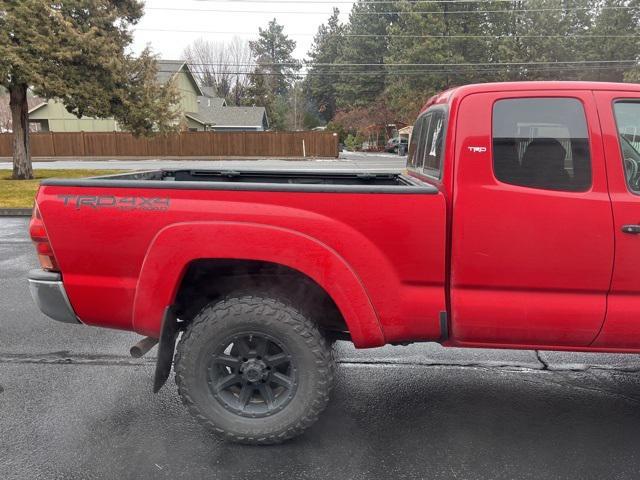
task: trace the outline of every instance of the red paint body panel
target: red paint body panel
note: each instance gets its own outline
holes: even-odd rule
[[[438,188],[439,194],[324,193],[174,189],[144,189],[144,195],[171,199],[167,211],[120,211],[115,209],[69,208],[58,197],[67,194],[131,196],[143,194],[134,188],[42,186],[36,198],[72,305],[84,323],[158,335],[163,309],[172,302],[189,262],[204,258],[248,259],[280,263],[306,274],[328,292],[344,316],[357,347],[369,347],[391,342],[441,340],[440,312],[448,312],[448,346],[640,352],[640,236],[620,233],[622,224],[640,224],[640,197],[627,191],[612,106],[614,99],[640,98],[639,85],[583,82],[523,82],[464,86],[432,97],[423,109],[446,104],[448,114],[441,181],[415,172],[411,174]],[[492,167],[492,107],[501,98],[567,97],[579,100],[585,111],[592,165],[592,186],[586,192],[562,192],[509,185],[496,180]]]
[[[204,258],[226,258],[264,260],[285,265],[305,273],[330,293],[343,314],[358,346],[369,346],[411,339],[432,339],[440,337],[439,314],[444,311],[445,205],[442,195],[371,194],[184,190],[145,190],[144,196],[170,198],[171,205],[168,211],[126,211],[65,206],[57,196],[63,194],[101,195],[108,189],[73,187],[45,186],[40,189],[37,200],[62,272],[67,293],[78,316],[87,324],[135,331],[151,335],[158,334],[163,310],[171,302],[188,262]],[[108,194],[123,197],[141,194],[130,189],[110,188]]]

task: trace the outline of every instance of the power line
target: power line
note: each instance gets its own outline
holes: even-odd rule
[[[458,14],[476,14],[499,13],[507,13],[520,14],[534,12],[544,12],[559,11],[563,12],[572,11],[605,10],[627,10],[640,8],[632,6],[601,6],[596,8],[590,7],[569,7],[528,9],[506,10],[456,10],[450,11],[438,10],[416,11],[389,11],[385,12],[365,11],[352,11],[351,13],[355,15],[401,15],[424,14],[437,14],[441,15]],[[318,15],[326,15],[328,12],[309,11],[307,12],[298,10],[294,11],[253,10],[203,9],[195,9],[175,7],[146,7],[145,10],[153,10],[191,12],[235,13],[250,14],[268,14],[272,15],[285,14]]]
[[[426,75],[431,76],[449,74],[503,73],[514,72],[528,73],[529,72],[552,72],[602,70],[620,70],[635,66],[638,64],[634,62],[633,64],[625,65],[621,64],[613,65],[534,65],[530,66],[518,65],[513,66],[518,68],[505,68],[501,66],[488,66],[473,68],[456,68],[432,70],[402,70],[379,72],[373,72],[369,70],[340,72],[332,71],[323,72],[311,71],[287,74],[271,72],[233,71],[219,72],[229,75],[284,76],[295,78],[303,78],[307,76],[377,76],[384,75],[397,76]],[[191,73],[200,74],[209,73],[202,70],[193,69]],[[176,73],[172,70],[159,70],[159,72],[168,73]]]
[[[628,60],[589,60],[555,61],[509,62],[471,62],[449,63],[310,63],[309,66],[332,67],[371,67],[375,66],[388,67],[438,67],[463,66],[467,67],[484,66],[494,66],[515,65],[519,66],[528,65],[592,64],[638,63],[637,59],[630,59]],[[209,62],[186,62],[191,66],[244,66],[249,67],[272,66],[294,66],[301,64],[297,62],[251,63]]]
[[[307,11],[309,12],[301,11],[284,11],[262,10],[240,10],[218,9],[211,9],[209,8],[203,9],[183,8],[177,7],[145,7],[145,11],[151,10],[166,11],[210,13],[231,13],[254,14],[268,14],[272,15],[285,14],[320,15],[325,15],[329,12]]]
[[[463,39],[467,38],[471,39],[475,38],[479,39],[492,38],[509,39],[532,38],[629,38],[640,37],[640,35],[634,34],[622,34],[618,35],[602,34],[578,34],[556,35],[533,35],[529,34],[521,35],[472,35],[423,35],[401,34],[346,34],[339,34],[340,37],[385,38],[433,38],[437,39],[442,38]],[[232,35],[257,35],[257,32],[221,31],[204,30],[172,29],[134,28],[135,31],[163,32],[170,33],[192,33],[209,34]],[[289,33],[288,36],[315,36],[317,33]],[[501,1],[513,1],[511,0],[498,0]],[[491,2],[497,0],[487,0]]]
[[[357,15],[399,15],[422,14],[438,14],[442,15],[459,14],[476,14],[499,13],[511,13],[518,14],[534,12],[549,12],[554,11],[563,12],[572,11],[605,10],[626,10],[639,8],[632,6],[601,6],[596,8],[590,7],[570,7],[548,8],[519,9],[507,10],[455,10],[451,11],[439,10],[415,11],[407,10],[409,11],[371,12],[351,12]]]
[[[499,73],[518,72],[523,73],[538,72],[594,71],[598,70],[609,71],[620,71],[635,67],[638,64],[619,64],[617,65],[589,65],[527,66],[518,65],[514,66],[465,68],[418,70],[389,70],[382,72],[373,72],[369,70],[355,71],[317,71],[313,70],[286,74],[274,72],[258,72],[247,70],[218,72],[219,75],[269,77],[280,77],[284,76],[294,79],[301,79],[307,77],[371,77],[392,76],[429,76],[449,74],[467,74],[475,75],[481,73]],[[192,73],[203,75],[211,72],[202,70],[193,70]],[[171,70],[164,73],[175,73]]]

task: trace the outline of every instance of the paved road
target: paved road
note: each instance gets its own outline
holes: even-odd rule
[[[128,359],[127,350],[139,337],[127,333],[59,324],[40,315],[29,296],[25,279],[27,271],[35,266],[33,250],[27,238],[26,219],[0,217],[0,479],[127,479],[131,478],[292,479],[557,479],[637,479],[640,466],[638,446],[640,439],[640,360],[639,356],[567,354],[525,351],[447,350],[431,344],[357,351],[342,343],[335,348],[338,360],[337,383],[331,404],[318,423],[298,439],[273,447],[245,447],[222,443],[195,423],[182,406],[172,381],[157,395],[150,393],[154,358]]]
[[[73,161],[34,162],[34,168],[43,169],[87,168],[92,169],[140,169],[145,170],[183,168],[187,166],[194,168],[255,169],[263,169],[272,170],[285,169],[289,170],[294,169],[336,169],[341,170],[366,169],[380,171],[397,171],[403,169],[407,158],[391,154],[377,153],[343,152],[338,160],[287,161],[289,160],[211,161],[202,160],[192,161],[155,160],[127,160]],[[13,165],[9,162],[0,162],[0,169],[10,169]]]

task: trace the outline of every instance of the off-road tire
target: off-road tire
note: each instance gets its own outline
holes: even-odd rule
[[[243,292],[229,295],[221,301],[213,302],[202,309],[187,327],[178,344],[175,362],[175,376],[180,396],[192,415],[204,426],[216,434],[231,442],[257,445],[279,443],[299,435],[316,421],[328,403],[334,377],[334,364],[330,346],[315,324],[286,299],[268,292],[247,293]],[[247,418],[230,411],[215,398],[206,380],[206,360],[214,351],[214,345],[220,338],[245,331],[257,331],[271,336],[279,341],[289,349],[298,371],[298,380],[294,395],[282,410],[261,418]]]

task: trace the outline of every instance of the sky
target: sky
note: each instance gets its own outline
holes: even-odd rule
[[[135,28],[133,48],[135,52],[140,52],[147,44],[163,59],[180,59],[184,48],[198,38],[214,41],[230,41],[235,35],[250,41],[257,37],[259,27],[266,27],[267,23],[275,17],[279,23],[285,26],[285,33],[297,42],[297,47],[293,55],[302,60],[310,48],[313,38],[319,26],[327,21],[334,5],[340,8],[342,22],[346,21],[353,2],[348,0],[282,0],[278,2],[272,0],[146,0],[144,16]]]

